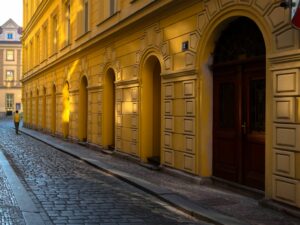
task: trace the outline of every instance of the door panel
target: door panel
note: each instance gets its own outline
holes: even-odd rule
[[[214,137],[213,144],[213,171],[214,175],[232,181],[237,182],[239,177],[239,172],[238,157],[240,149],[240,143],[238,139],[239,134],[238,129],[239,105],[239,92],[237,71],[236,68],[227,68],[227,70],[216,70],[217,75],[214,81],[214,103],[214,114],[213,133]]]
[[[264,189],[265,159],[265,74],[264,61],[260,62],[243,62],[228,66],[220,66],[214,68],[214,79],[213,130],[213,175],[228,180],[259,189]]]
[[[246,114],[245,116],[246,124],[248,124],[246,134],[244,135],[243,144],[244,163],[243,174],[243,182],[245,185],[260,189],[264,189],[265,159],[265,67],[263,62],[258,62],[247,65],[249,64],[244,65],[243,75],[244,79],[244,84],[245,96],[244,101],[246,102],[245,106],[246,106],[245,110]]]

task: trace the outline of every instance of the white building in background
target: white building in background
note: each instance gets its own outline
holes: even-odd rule
[[[22,44],[20,39],[22,32],[22,28],[18,25],[11,19],[10,19],[0,27],[0,116],[10,115],[14,110],[22,111],[21,96],[21,85],[20,78],[21,80],[22,62]]]

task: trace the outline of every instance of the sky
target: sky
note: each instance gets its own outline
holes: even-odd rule
[[[23,16],[22,18],[23,12],[22,10],[23,0],[0,0],[0,26],[4,24],[7,20],[11,18],[12,19],[20,26],[23,26]]]

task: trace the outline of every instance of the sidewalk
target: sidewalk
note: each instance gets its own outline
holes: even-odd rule
[[[2,151],[0,149],[0,224],[13,225],[43,225],[44,223],[40,214],[25,188],[22,184],[12,168],[9,163]]]
[[[166,170],[161,171],[151,170],[142,166],[138,163],[127,157],[122,157],[118,154],[105,154],[100,151],[95,151],[77,144],[69,142],[29,129],[22,127],[20,131],[53,147],[76,157],[122,180],[140,188],[143,190],[156,196],[162,200],[190,214],[203,220],[217,224],[227,224],[233,225],[237,224],[270,225],[293,225],[300,224],[300,219],[295,218],[275,210],[265,208],[258,204],[258,199],[239,194],[235,192],[204,182],[202,183],[200,178],[191,178],[191,176],[176,175],[172,174]]]

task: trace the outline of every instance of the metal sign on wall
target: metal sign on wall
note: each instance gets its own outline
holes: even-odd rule
[[[291,0],[291,21],[294,27],[298,29],[300,29],[300,8],[299,4],[300,0]]]

